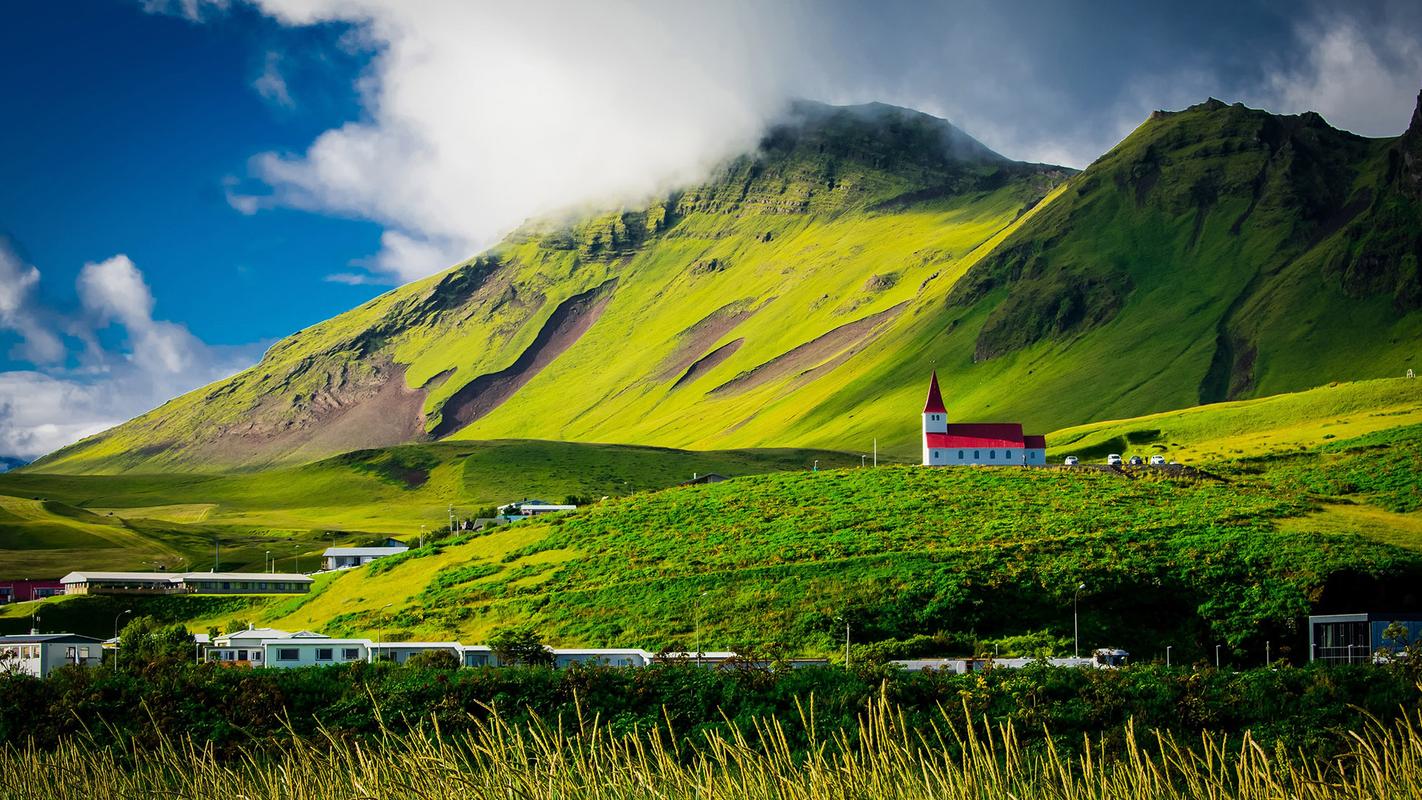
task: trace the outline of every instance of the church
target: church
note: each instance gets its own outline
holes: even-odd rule
[[[1037,466],[1046,464],[1044,435],[1024,435],[1021,423],[949,423],[935,370],[932,376],[927,399],[922,416],[923,444],[923,465],[930,466],[973,465],[1005,466],[1010,465]]]

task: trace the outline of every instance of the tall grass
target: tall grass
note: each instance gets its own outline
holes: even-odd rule
[[[437,729],[385,733],[373,740],[347,740],[327,733],[313,740],[297,737],[223,756],[190,737],[170,737],[155,747],[104,748],[82,738],[69,739],[53,750],[10,744],[0,749],[0,798],[238,797],[243,798],[733,798],[739,800],[810,798],[991,798],[1101,800],[1124,798],[1397,798],[1422,796],[1422,713],[1385,723],[1370,719],[1342,755],[1324,759],[1269,752],[1247,735],[1236,739],[1208,735],[1185,743],[1165,734],[1139,735],[1131,728],[1117,745],[1086,739],[1074,754],[1065,754],[1049,743],[1029,749],[1020,744],[1012,725],[965,724],[955,729],[911,730],[900,714],[880,700],[867,709],[856,734],[815,740],[804,750],[793,749],[783,724],[773,721],[725,734],[707,733],[698,747],[689,747],[665,730],[622,736],[597,720],[581,720],[573,731],[543,723],[515,726],[494,714],[468,733],[443,737]],[[814,731],[812,705],[796,723]]]

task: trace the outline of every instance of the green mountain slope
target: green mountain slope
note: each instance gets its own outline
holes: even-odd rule
[[[924,375],[935,364],[944,375],[954,416],[1018,419],[1039,430],[1405,371],[1422,330],[1419,122],[1399,139],[1369,140],[1334,130],[1315,115],[1282,117],[1213,101],[1178,113],[1158,113],[1084,173],[1007,161],[941,120],[885,105],[834,109],[804,103],[751,154],[725,165],[712,180],[641,208],[564,222],[533,222],[490,251],[443,274],[399,289],[276,344],[259,365],[42,460],[30,469],[52,472],[212,470],[306,461],[343,451],[427,439],[537,438],[648,443],[695,448],[800,445],[914,454]]]

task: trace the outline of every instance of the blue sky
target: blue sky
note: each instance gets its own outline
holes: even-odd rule
[[[1402,132],[1422,81],[1422,3],[1379,0],[1348,5],[1246,0],[1184,4],[1021,2],[764,2],[559,4],[389,0],[8,0],[0,14],[0,317],[0,454],[33,457],[255,362],[269,342],[477,252],[531,215],[626,201],[698,179],[717,161],[748,147],[789,97],[900,103],[947,117],[1006,156],[1083,167],[1157,108],[1179,108],[1211,95],[1289,113],[1315,109],[1338,126],[1376,137]]]

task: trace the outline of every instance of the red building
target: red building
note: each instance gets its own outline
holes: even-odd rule
[[[48,579],[0,580],[0,604],[30,601],[63,594],[64,588],[59,579]]]
[[[923,464],[929,466],[966,465],[1008,466],[1013,465],[1036,466],[1045,464],[1045,436],[1024,434],[1021,423],[950,423],[935,370],[931,378],[929,390],[923,413]]]

